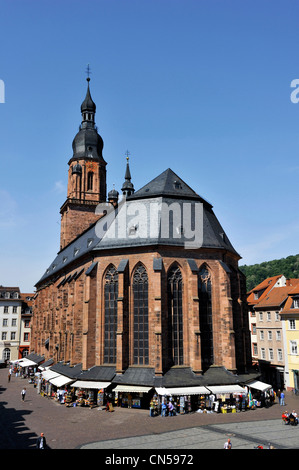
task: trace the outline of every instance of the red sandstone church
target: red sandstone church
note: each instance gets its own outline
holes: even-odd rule
[[[136,192],[132,182],[128,158],[121,198],[115,188],[107,194],[106,181],[106,163],[103,157],[103,141],[95,125],[96,106],[91,97],[88,78],[87,93],[81,107],[82,121],[79,131],[73,141],[73,155],[69,162],[67,197],[61,208],[61,239],[59,252],[36,286],[32,332],[31,351],[57,364],[75,366],[81,376],[130,386],[165,387],[180,387],[245,383],[251,364],[251,353],[245,279],[238,267],[240,257],[233,247],[215,215],[211,204],[202,198],[171,170],[167,169]]]

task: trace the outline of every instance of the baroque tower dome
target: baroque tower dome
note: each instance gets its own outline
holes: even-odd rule
[[[95,124],[95,119],[96,106],[91,97],[89,84],[90,78],[86,78],[88,83],[86,95],[84,100],[81,105],[82,122],[72,144],[73,151],[73,155],[72,159],[85,158],[99,159],[103,160],[102,152],[104,143],[102,137],[98,133]]]

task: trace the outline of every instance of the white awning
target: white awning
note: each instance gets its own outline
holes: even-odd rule
[[[21,358],[18,362],[21,367],[23,367],[34,366],[38,364],[28,359],[24,358],[22,360]]]
[[[55,378],[53,377],[57,377],[61,374],[58,374],[58,373],[51,370],[46,370],[41,373],[42,374],[42,378],[46,380],[49,380]]]
[[[261,391],[265,391],[271,389],[272,387],[273,386],[259,381],[254,381],[246,385],[250,388],[253,388]]]
[[[113,390],[113,391],[118,392],[137,392],[148,393],[151,388],[153,387],[149,387],[134,385],[117,385]]]
[[[218,395],[216,394],[227,394],[242,393],[246,393],[246,390],[240,386],[238,385],[231,385],[213,386],[209,386],[208,384],[207,388],[211,391],[211,393]]]
[[[74,379],[71,379],[67,377],[62,375],[58,375],[58,376],[53,378],[48,381],[54,385],[54,386],[59,387],[63,386],[72,382],[74,382]]]
[[[104,389],[111,385],[111,382],[103,382],[89,381],[85,381],[79,380],[72,384],[72,387],[90,389]]]
[[[210,392],[206,387],[200,386],[195,386],[191,387],[187,387],[167,388],[156,388],[156,392],[160,395],[162,396],[167,395],[172,395],[176,396],[183,395],[191,395],[210,394]]]

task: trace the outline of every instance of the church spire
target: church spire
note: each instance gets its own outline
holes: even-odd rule
[[[131,176],[129,164],[129,157],[130,153],[128,151],[126,152],[127,158],[126,156],[127,161],[126,168],[125,176],[125,180],[122,187],[122,191],[124,196],[127,197],[133,194],[135,190],[134,191],[134,186],[132,182],[131,181]]]

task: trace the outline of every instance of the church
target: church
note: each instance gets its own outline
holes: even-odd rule
[[[129,159],[124,163],[124,181],[120,193],[113,187],[107,194],[106,175],[106,162],[103,155],[103,142],[95,123],[96,106],[91,96],[90,81],[88,77],[86,96],[81,105],[81,124],[72,144],[73,154],[68,163],[68,185],[66,199],[60,208],[61,220],[60,246],[56,257],[36,284],[31,341],[31,351],[57,364],[79,367],[80,373],[92,379],[106,380],[113,385],[156,387],[182,387],[244,383],[244,378],[251,367],[251,350],[245,279],[238,266],[240,256],[233,246],[213,211],[213,207],[168,167],[143,187],[136,189],[137,182],[132,180]]]

